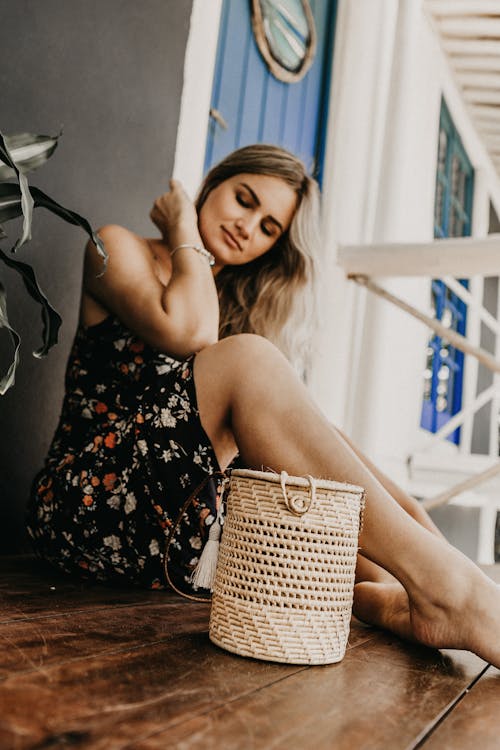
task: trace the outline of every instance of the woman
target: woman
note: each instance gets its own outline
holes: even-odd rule
[[[318,411],[286,358],[268,338],[292,356],[286,324],[294,301],[313,273],[317,219],[317,188],[297,159],[281,149],[262,145],[240,149],[208,173],[195,208],[178,182],[172,181],[170,191],[157,200],[150,216],[161,232],[162,240],[147,240],[114,225],[100,231],[110,255],[106,274],[93,244],[87,247],[79,328],[68,364],[65,401],[59,425],[45,465],[35,482],[27,526],[39,553],[68,572],[78,571],[95,578],[163,588],[162,556],[166,536],[187,496],[205,477],[227,467],[238,454],[241,465],[344,480],[365,487],[367,499],[355,596],[355,612],[364,619],[431,646],[467,648],[500,667],[500,595],[495,585],[441,537],[418,505],[376,470]],[[178,587],[189,592],[191,576],[219,503],[217,482],[213,479],[190,507],[174,535],[169,554],[169,570]]]

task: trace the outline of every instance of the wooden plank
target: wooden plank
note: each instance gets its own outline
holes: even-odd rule
[[[226,654],[210,644],[207,636],[209,604],[192,603],[168,592],[132,592],[132,597],[145,596],[138,606],[114,605],[95,612],[95,589],[112,601],[131,593],[98,586],[85,589],[64,579],[59,605],[64,611],[62,615],[48,596],[41,595],[33,617],[0,625],[0,676],[0,746],[2,750],[30,748],[42,743],[48,747],[91,738],[107,750],[118,726],[126,719],[132,728],[124,733],[129,742],[142,726],[147,735],[160,719],[159,729],[194,710],[205,710],[213,694],[219,702],[240,695],[253,686],[259,688],[303,668],[253,662],[249,664]],[[23,570],[22,561],[13,561],[10,576],[5,576],[10,561],[1,564],[3,590],[29,600],[33,590],[55,579],[33,574],[31,561]],[[355,623],[350,641],[350,648],[377,637],[376,631]],[[207,663],[210,677],[208,695],[204,667]],[[73,609],[75,596],[79,597],[79,609]]]
[[[500,42],[495,40],[473,39],[475,38],[465,39],[460,39],[444,38],[442,41],[443,47],[448,54],[475,55],[496,55],[500,54]]]
[[[435,16],[457,16],[472,15],[491,14],[496,16],[500,15],[500,10],[498,0],[426,0],[425,5]]]
[[[242,659],[210,645],[205,634],[195,634],[126,651],[118,649],[99,658],[78,659],[46,670],[13,676],[0,686],[0,747],[22,750],[36,746],[57,747],[71,740],[91,750],[116,750],[129,744],[138,749],[142,740],[160,748],[178,746],[239,748],[243,747],[332,748],[365,747],[369,736],[371,748],[404,747],[468,686],[482,668],[482,660],[460,651],[444,657],[436,651],[405,645],[389,635],[380,633],[372,640],[349,650],[341,664],[307,668]],[[245,741],[254,737],[254,745]]]
[[[458,37],[462,39],[478,37],[482,39],[490,39],[495,40],[500,37],[500,18],[497,13],[496,18],[478,17],[474,16],[470,17],[450,17],[442,18],[438,23],[439,30],[442,35],[448,37]]]
[[[496,106],[480,105],[471,105],[471,110],[475,119],[478,123],[492,125],[498,124],[500,117],[500,107]]]
[[[165,602],[138,606],[111,607],[63,615],[56,615],[39,620],[16,621],[0,625],[0,682],[19,672],[38,671],[43,672],[50,666],[87,656],[100,657],[118,648],[128,649],[150,643],[164,641],[183,634],[207,633],[210,610],[209,604],[190,602],[177,596],[164,593]]]
[[[427,243],[391,243],[376,245],[339,246],[337,263],[350,275],[384,276],[430,276],[434,278],[449,275],[466,278],[474,274],[491,275],[498,275],[498,251],[500,240],[500,235],[493,234],[483,238],[453,238],[431,241]]]
[[[488,150],[498,150],[500,147],[500,132],[494,133],[486,133],[482,132],[484,142]]]
[[[453,65],[458,72],[467,71],[480,71],[491,72],[495,71],[500,72],[500,57],[488,55],[461,56],[457,54],[452,56]]]
[[[55,614],[72,613],[83,610],[98,609],[111,606],[145,605],[149,603],[156,604],[166,592],[136,589],[114,588],[102,585],[80,583],[69,578],[63,579],[57,575],[53,577],[20,577],[5,584],[5,578],[0,589],[0,623],[21,620],[50,617]]]
[[[36,746],[55,747],[63,744],[66,738],[90,748],[113,749],[171,723],[177,723],[248,692],[252,692],[301,669],[297,667],[254,662],[246,663],[211,646],[205,632],[154,643],[146,643],[144,647],[127,650],[119,648],[102,656],[75,660],[39,671],[14,675],[0,685],[0,747],[4,750],[25,750]]]
[[[311,668],[202,714],[142,740],[139,735],[133,744],[134,750],[153,750],[183,748],[194,750],[210,747],[222,747],[226,750],[238,750],[242,748],[296,750],[312,747],[316,750],[351,750],[355,748],[369,748],[373,750],[408,747],[423,728],[433,723],[434,718],[468,686],[484,666],[484,662],[465,652],[438,652],[406,645],[385,633],[381,638],[349,652],[340,664],[317,668]]]
[[[478,750],[497,750],[500,744],[500,720],[499,716],[500,696],[500,670],[490,667],[487,671],[463,698],[443,720],[426,740],[422,746],[427,750]]]
[[[103,613],[75,612],[70,618],[50,613],[39,632],[40,621],[15,624],[0,629],[9,638],[0,640],[7,652],[19,647],[24,654],[2,658],[8,677],[0,685],[0,747],[4,750],[79,745],[92,750],[117,750],[126,746],[147,748],[220,746],[225,749],[248,747],[326,747],[347,748],[369,746],[374,748],[403,746],[396,737],[416,735],[435,723],[435,717],[472,682],[484,663],[469,654],[454,651],[445,654],[401,643],[399,639],[353,622],[349,649],[343,662],[327,667],[307,668],[242,659],[216,648],[208,640],[205,621],[208,605],[187,602],[165,592],[155,592],[157,606],[112,608]],[[37,584],[37,576],[16,570],[17,579]],[[91,590],[81,592],[83,610]],[[486,571],[498,576],[499,565]]]
[[[491,90],[473,89],[464,89],[463,92],[464,99],[473,106],[477,104],[480,105],[494,105],[498,107],[500,104],[500,92]]]
[[[475,72],[463,71],[458,74],[459,81],[461,85],[467,88],[472,88],[496,90],[500,85],[500,73],[490,72],[492,71],[485,71]]]

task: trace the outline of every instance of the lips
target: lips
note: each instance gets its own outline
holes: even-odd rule
[[[236,238],[232,235],[232,233],[223,226],[221,226],[221,228],[229,245],[235,249],[239,250],[241,253],[242,249],[242,248],[240,244]]]

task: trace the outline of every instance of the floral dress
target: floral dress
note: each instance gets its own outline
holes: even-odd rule
[[[43,469],[35,479],[28,508],[27,527],[35,549],[40,556],[67,572],[98,580],[160,588],[167,587],[163,564],[167,534],[176,526],[169,549],[168,576],[181,591],[194,593],[190,578],[197,563],[210,526],[220,509],[221,478],[212,477],[181,516],[180,512],[185,502],[202,481],[220,470],[213,448],[200,422],[193,376],[194,355],[182,362],[155,351],[124,327],[116,317],[110,316],[97,325],[78,329],[67,366],[65,398],[59,423]]]

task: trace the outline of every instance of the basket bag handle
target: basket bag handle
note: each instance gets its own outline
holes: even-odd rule
[[[286,482],[289,476],[286,471],[282,471],[280,477],[280,483],[285,503],[287,508],[293,515],[302,516],[309,511],[316,501],[316,480],[310,475],[306,475],[307,480],[309,481],[310,491],[309,497],[299,495],[287,494]]]
[[[229,482],[231,471],[230,469],[225,472],[219,471],[207,476],[193,491],[183,505],[167,537],[164,558],[164,569],[167,582],[174,591],[182,596],[191,600],[205,602],[210,601],[209,597],[199,596],[181,591],[175,584],[170,575],[168,566],[169,560],[169,550],[175,534],[184,514],[189,506],[210,480],[218,477],[223,480],[223,488],[222,495]],[[310,475],[305,476],[309,483],[310,492],[308,496],[292,494],[288,492],[286,484],[289,476],[285,470],[280,473],[280,483],[285,504],[290,513],[296,516],[302,516],[309,511],[316,501],[316,480]],[[220,533],[220,526],[217,518],[210,528],[208,539],[193,577],[195,581],[201,567],[212,569],[208,576],[213,580],[205,586],[211,589],[215,573]],[[221,498],[221,506],[224,499]]]

